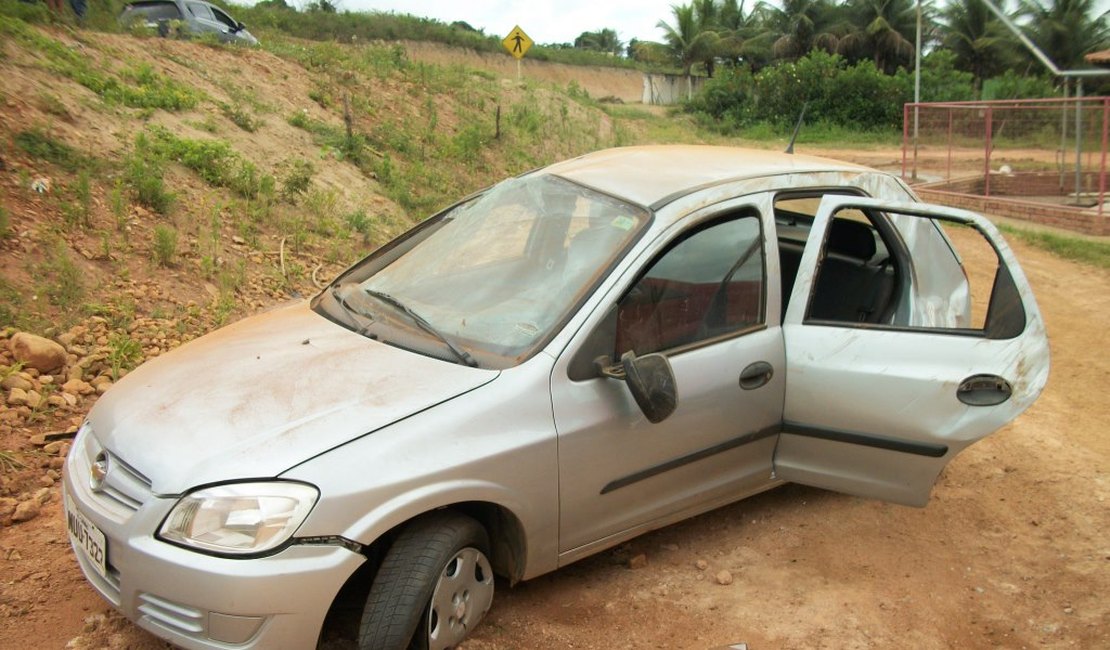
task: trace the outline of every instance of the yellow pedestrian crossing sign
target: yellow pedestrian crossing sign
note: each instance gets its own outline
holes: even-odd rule
[[[519,60],[523,57],[534,42],[519,26],[515,26],[506,38],[501,43],[512,56]]]

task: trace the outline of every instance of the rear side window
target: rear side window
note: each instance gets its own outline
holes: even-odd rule
[[[208,6],[200,3],[192,3],[192,2],[187,5],[190,13],[197,18],[209,20],[216,20]]]
[[[621,300],[618,307],[617,346],[613,358],[620,358],[622,353],[632,350],[638,355],[667,350],[739,332],[764,322],[764,251],[760,220],[757,214],[745,213],[694,230],[681,237],[660,255]]]
[[[125,17],[141,17],[146,20],[151,22],[155,22],[163,20],[180,20],[182,16],[176,4],[172,2],[144,2],[132,4],[125,9]]]

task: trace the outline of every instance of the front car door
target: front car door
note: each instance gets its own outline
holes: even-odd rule
[[[787,382],[782,433],[774,456],[774,473],[779,479],[911,505],[924,506],[939,472],[961,450],[1011,421],[1034,401],[1048,380],[1049,353],[1043,322],[1027,281],[1009,248],[989,221],[969,212],[914,203],[894,203],[852,196],[826,196],[822,201],[804,249],[783,327],[787,356]]]
[[[782,412],[784,356],[778,317],[777,272],[768,272],[778,264],[764,237],[774,229],[768,211],[753,204],[735,201],[703,210],[657,237],[608,291],[606,300],[562,355],[552,374],[552,401],[559,439],[560,563],[565,564],[615,542],[769,487],[772,454]],[[631,349],[639,356],[659,351],[670,360],[679,394],[677,410],[657,425],[648,421],[622,381],[601,376],[593,369],[593,360],[600,356],[612,361]],[[768,319],[768,298],[775,300],[772,319]]]

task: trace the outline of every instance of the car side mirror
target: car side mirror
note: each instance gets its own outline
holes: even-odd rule
[[[634,399],[647,419],[653,423],[658,423],[668,418],[677,408],[677,389],[673,371],[668,360],[663,354],[655,353],[639,357],[631,350],[622,355],[620,367],[614,367],[610,365],[608,357],[599,357],[595,362],[599,373],[604,376],[625,381]]]

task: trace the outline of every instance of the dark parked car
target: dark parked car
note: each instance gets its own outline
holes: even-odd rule
[[[243,25],[218,7],[200,0],[141,0],[127,4],[120,15],[120,22],[125,25],[140,24],[157,30],[160,35],[166,36],[176,29],[182,32],[196,34],[214,33],[220,41],[252,45],[257,45],[258,41]]]

